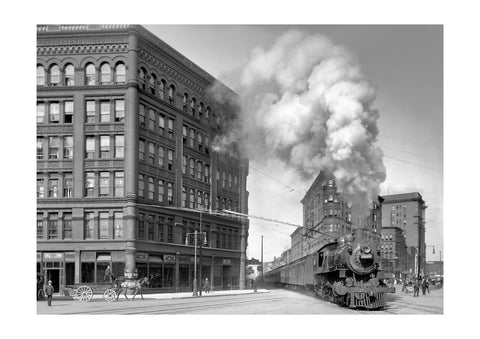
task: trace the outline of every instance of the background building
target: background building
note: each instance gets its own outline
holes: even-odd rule
[[[407,249],[403,230],[398,227],[382,226],[381,245],[380,244],[381,260],[382,263],[381,268],[390,273],[396,278],[402,278],[405,274],[409,274],[408,267],[411,267],[412,261],[415,257],[407,254]]]
[[[214,102],[209,101],[206,89],[217,80],[141,26],[119,25],[39,25],[37,29],[37,272],[52,280],[57,291],[70,284],[102,282],[107,265],[112,266],[114,275],[121,276],[125,267],[137,268],[139,277],[151,277],[151,286],[173,291],[192,290],[194,259],[193,241],[186,245],[187,234],[196,230],[205,232],[199,280],[209,277],[214,288],[245,288],[245,253],[247,244],[248,222],[234,218],[210,214],[206,211],[226,209],[248,214],[248,194],[246,187],[249,160],[218,153],[212,149],[212,141],[219,126]]]
[[[402,230],[407,248],[407,253],[410,258],[414,258],[414,260],[408,259],[408,272],[416,274],[423,274],[425,267],[426,254],[425,233],[425,210],[427,207],[420,193],[419,192],[408,193],[382,196],[384,200],[382,206],[382,223],[383,227],[396,227]]]

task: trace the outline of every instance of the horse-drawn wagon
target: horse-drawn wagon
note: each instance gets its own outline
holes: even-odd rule
[[[92,299],[94,294],[103,294],[103,299],[109,302],[114,301],[118,301],[120,294],[124,294],[126,299],[128,299],[127,294],[128,291],[133,291],[133,300],[139,292],[143,300],[142,288],[144,284],[148,284],[148,278],[145,277],[141,279],[135,280],[129,280],[121,281],[118,279],[116,279],[111,283],[84,284],[74,287],[74,297],[78,300],[82,302],[88,302]]]

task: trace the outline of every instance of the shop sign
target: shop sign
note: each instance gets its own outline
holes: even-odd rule
[[[149,262],[151,263],[155,262],[158,263],[162,263],[163,261],[161,257],[160,256],[150,255],[149,256]]]
[[[46,261],[62,261],[64,257],[63,254],[64,253],[43,253],[43,260]]]
[[[223,265],[226,266],[230,266],[231,264],[231,260],[229,259],[223,259]]]
[[[68,262],[74,262],[75,260],[75,253],[73,252],[65,252],[65,261]]]
[[[95,261],[95,257],[96,253],[92,251],[84,251],[82,252],[81,253],[81,261]]]
[[[139,261],[147,261],[148,255],[149,254],[143,253],[136,253],[136,260]]]
[[[169,263],[174,263],[175,261],[175,255],[167,254],[166,253],[163,257],[164,262]]]
[[[112,259],[112,261],[125,261],[125,252],[121,251],[115,251],[111,253]]]
[[[192,262],[194,262],[194,257],[190,257],[190,262],[194,263]],[[197,261],[196,259],[197,263],[199,263],[200,259],[197,255]]]

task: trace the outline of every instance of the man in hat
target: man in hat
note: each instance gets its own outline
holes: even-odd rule
[[[52,285],[52,281],[50,280],[49,279],[48,284],[45,289],[45,290],[47,297],[48,302],[48,306],[52,306],[51,305],[54,289],[54,287]]]

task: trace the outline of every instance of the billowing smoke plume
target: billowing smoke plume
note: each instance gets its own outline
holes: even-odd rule
[[[335,44],[326,37],[319,35],[306,35],[296,30],[281,36],[270,50],[256,49],[252,51],[249,62],[243,70],[237,90],[238,97],[227,96],[224,87],[217,85],[212,88],[211,94],[220,106],[219,116],[226,127],[214,142],[222,149],[236,141],[244,154],[256,162],[273,157],[281,160],[290,168],[294,168],[302,179],[311,180],[321,171],[332,173],[342,194],[361,210],[368,211],[368,205],[379,195],[379,186],[385,179],[385,169],[382,159],[384,153],[374,145],[378,132],[376,124],[379,114],[371,107],[375,97],[375,89],[368,83],[359,66],[346,48]]]

